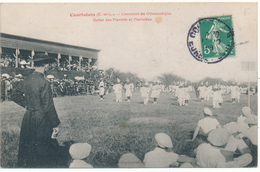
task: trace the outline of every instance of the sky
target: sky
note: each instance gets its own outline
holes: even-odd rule
[[[141,77],[151,80],[164,73],[172,73],[182,77],[193,82],[198,81],[206,77],[213,77],[220,78],[224,80],[233,80],[241,82],[252,81],[257,81],[257,3],[145,3],[123,3],[119,4],[115,3],[103,3],[91,4],[87,3],[33,4],[28,3],[26,4],[1,4],[1,32],[22,36],[80,46],[98,49],[101,50],[99,54],[98,65],[99,69],[107,69],[111,67],[124,72],[131,72],[137,74]],[[196,61],[190,53],[187,47],[187,35],[191,26],[201,17],[221,16],[224,15],[232,15],[232,19],[234,31],[236,57],[227,59],[215,64],[207,64]],[[245,61],[250,61],[256,64],[254,71],[243,71],[240,64]],[[148,19],[151,21],[114,21],[113,18],[120,19],[132,19],[136,18]],[[96,16],[89,16],[73,17],[70,15],[82,13],[95,14]],[[97,17],[98,13],[109,13],[117,16],[105,16]],[[170,15],[149,15],[149,13],[162,13],[170,13]],[[112,21],[92,21],[95,19],[111,19]],[[142,13],[146,14],[141,16],[133,15],[136,13]],[[126,13],[132,13],[132,15],[126,15]]]

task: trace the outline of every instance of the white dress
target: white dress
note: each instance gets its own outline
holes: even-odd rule
[[[132,97],[133,84],[129,83],[130,84],[125,84],[124,88],[126,89],[126,94],[125,92],[127,98],[128,97]]]

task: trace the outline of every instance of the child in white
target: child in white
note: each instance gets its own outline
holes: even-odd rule
[[[70,146],[69,152],[71,156],[73,159],[72,163],[70,164],[69,168],[92,168],[94,167],[83,160],[84,159],[88,157],[91,151],[91,145],[87,143],[76,143]]]
[[[185,96],[185,104],[183,105],[188,105],[188,103],[190,99],[190,92],[192,89],[193,88],[189,86],[188,87],[187,82],[185,82],[184,89],[183,87],[185,94],[184,92]]]
[[[151,97],[153,98],[154,102],[154,104],[157,104],[157,100],[159,97],[160,93],[160,89],[157,83],[154,83],[151,88],[152,93],[151,91]]]
[[[185,104],[186,94],[186,88],[182,86],[180,86],[177,93],[179,105],[182,106],[186,105]]]
[[[99,91],[100,99],[103,100],[104,98],[105,88],[105,84],[103,80],[102,78],[99,84],[99,89],[100,93]]]
[[[240,99],[240,94],[239,89],[237,85],[234,84],[236,83],[231,83],[234,85],[230,86],[231,96],[232,102],[235,103],[235,101],[237,98],[239,103],[238,94]]]
[[[222,92],[220,88],[213,88],[213,108],[221,108],[221,105],[223,101],[222,94]]]
[[[201,99],[202,103],[205,99],[206,93],[205,94],[206,90],[206,88],[203,84],[198,88],[199,94],[199,95]]]
[[[130,100],[132,96],[132,92],[134,85],[131,83],[130,82],[127,78],[126,83],[124,87],[126,90],[126,94],[125,92],[127,100],[128,102],[132,101]]]
[[[143,97],[144,103],[146,105],[148,103],[149,99],[150,88],[147,82],[141,87],[140,91],[141,93],[141,97]]]
[[[120,80],[119,80],[116,82],[118,83],[113,86],[114,92],[116,95],[116,102],[122,102],[122,85],[120,84]]]

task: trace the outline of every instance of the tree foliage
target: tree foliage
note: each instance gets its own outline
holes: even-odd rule
[[[105,70],[105,78],[107,82],[116,83],[118,77],[118,80],[119,78],[121,82],[125,82],[128,78],[130,81],[131,82],[136,83],[140,81],[142,79],[138,77],[137,74],[132,73],[128,72],[127,73],[121,72],[113,68],[108,68],[110,69]]]
[[[166,73],[156,78],[163,84],[163,85],[168,86],[176,82],[181,81],[185,81],[185,79],[181,77],[171,73]]]

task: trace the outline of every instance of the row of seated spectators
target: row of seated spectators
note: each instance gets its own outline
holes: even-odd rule
[[[49,64],[49,70],[53,70],[70,71],[68,70],[75,71],[90,72],[91,69],[92,71],[92,67],[87,64],[82,64],[80,68],[76,63],[78,62],[75,62],[70,65],[65,61],[61,61],[60,64],[59,68],[58,65],[56,62],[52,63]],[[16,67],[16,62],[15,57],[14,57],[10,55],[2,55],[0,61],[0,65],[3,67]],[[20,58],[18,62],[18,68],[31,68],[31,64],[29,61],[29,57],[25,58]]]

